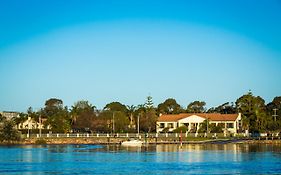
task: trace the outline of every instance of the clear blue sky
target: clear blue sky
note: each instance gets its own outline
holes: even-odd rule
[[[200,1],[196,0],[183,1],[171,0],[141,0],[137,1],[125,0],[50,0],[46,1],[30,0],[1,0],[0,8],[0,110],[25,111],[30,106],[36,109],[42,108],[46,99],[53,97],[62,99],[65,105],[71,106],[75,101],[84,99],[101,108],[107,103],[117,101],[130,105],[136,105],[144,103],[146,96],[151,95],[156,105],[170,97],[174,98],[184,107],[193,100],[205,100],[208,107],[215,106],[230,101],[234,101],[251,89],[254,95],[261,95],[268,103],[273,97],[281,95],[281,1],[267,0],[237,0],[233,1],[205,0]]]

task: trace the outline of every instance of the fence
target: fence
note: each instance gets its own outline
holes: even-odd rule
[[[181,133],[140,133],[142,134],[134,133],[65,133],[67,134],[61,133],[49,133],[47,134],[22,134],[22,138],[113,138],[111,137],[118,138],[168,138],[177,138],[181,137],[186,138],[207,137],[211,138],[236,137],[247,137],[249,136],[243,133],[235,134],[214,133]]]

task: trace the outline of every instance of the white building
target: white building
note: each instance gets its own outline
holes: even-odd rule
[[[238,130],[241,129],[241,114],[230,114],[208,113],[180,113],[182,114],[161,115],[158,119],[156,127],[156,131],[159,132],[163,131],[164,128],[168,128],[169,131],[173,131],[175,129],[179,127],[184,126],[188,127],[188,132],[193,131],[198,132],[199,129],[201,124],[202,123],[206,120],[208,120],[209,124],[221,125],[223,129],[224,132],[237,133]]]
[[[8,120],[11,120],[13,118],[19,117],[19,112],[9,111],[3,111],[1,112],[0,113],[0,114]]]
[[[46,119],[42,119],[41,123],[40,123],[36,121],[30,117],[27,117],[29,118],[22,123],[19,123],[17,127],[17,129],[50,129],[50,126],[45,127],[44,124],[43,124]]]

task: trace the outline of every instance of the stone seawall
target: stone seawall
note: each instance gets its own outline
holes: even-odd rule
[[[109,138],[103,137],[99,137],[101,138],[46,138],[42,139],[47,143],[45,144],[119,144],[123,141],[127,140],[127,138],[123,138],[107,137]],[[265,144],[281,144],[281,140],[242,140],[238,142],[230,139],[196,139],[192,138],[194,139],[183,139],[182,143],[185,144],[196,144],[213,143],[211,144],[218,143],[226,143],[224,144],[231,143],[237,143],[256,144],[260,144],[258,143]],[[149,138],[145,139],[142,139],[143,142],[151,144],[179,144],[181,143],[179,139],[171,138]],[[17,144],[36,144],[36,142],[40,139],[36,138],[31,138],[27,139],[24,139],[20,142]]]
[[[45,140],[47,144],[118,144],[125,139],[115,138],[45,138],[42,140]],[[29,139],[25,139],[21,142],[24,144],[36,144],[36,141],[40,139],[35,138],[31,138]]]

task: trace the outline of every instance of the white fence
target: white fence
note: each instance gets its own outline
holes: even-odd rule
[[[232,134],[232,135],[221,133],[181,133],[148,133],[144,134],[144,133],[139,134],[135,133],[65,133],[67,134],[61,133],[50,133],[48,134],[40,134],[42,135],[36,134],[23,134],[22,137],[25,138],[75,138],[109,138],[107,137],[114,138],[112,137],[119,138],[139,138],[137,137],[146,138],[144,137],[151,138],[170,138],[189,137],[231,137],[229,136],[238,137],[247,137],[247,135],[243,133],[237,134]]]

